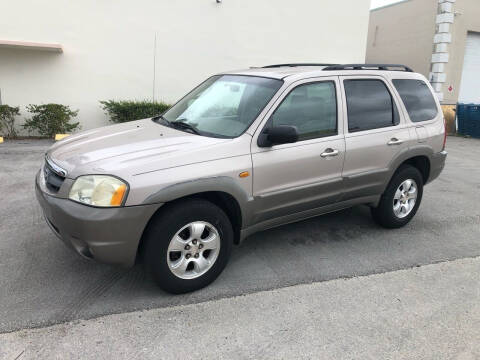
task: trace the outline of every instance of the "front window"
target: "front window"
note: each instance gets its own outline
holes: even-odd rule
[[[283,101],[272,116],[272,126],[287,125],[291,125],[296,126],[299,136],[299,140],[307,140],[322,137],[337,135],[337,108],[335,82],[331,81],[325,81],[300,85],[293,89]]]
[[[210,78],[187,95],[165,113],[162,118],[177,129],[191,130],[201,135],[232,138],[241,135],[251,124],[281,86],[283,81],[269,78],[235,75],[219,75]],[[183,125],[178,127],[174,125]]]

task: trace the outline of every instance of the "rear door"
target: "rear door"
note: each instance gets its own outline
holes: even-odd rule
[[[394,96],[391,85],[381,76],[345,76],[340,78],[345,99],[344,110],[346,114],[345,133],[346,154],[343,172],[344,182],[344,192],[342,200],[346,200],[376,195],[382,192],[389,175],[389,166],[392,160],[402,152],[408,150],[410,139],[408,127],[398,109],[398,99]]]
[[[323,77],[318,79],[302,80],[291,85],[278,100],[271,111],[267,114],[265,123],[260,126],[252,141],[253,181],[253,193],[255,200],[254,218],[252,222],[256,223],[308,210],[338,201],[342,188],[342,179],[341,175],[345,151],[340,90],[338,77]],[[292,125],[297,127],[300,137],[296,143],[276,145],[267,148],[258,146],[257,139],[263,128],[277,125]]]

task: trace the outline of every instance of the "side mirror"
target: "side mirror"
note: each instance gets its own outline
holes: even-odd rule
[[[275,127],[266,128],[263,130],[258,139],[258,146],[263,147],[270,147],[274,145],[284,144],[289,143],[293,143],[297,142],[299,136],[296,126],[286,125],[273,126]]]

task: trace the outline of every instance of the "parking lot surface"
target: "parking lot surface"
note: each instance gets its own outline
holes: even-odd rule
[[[0,359],[77,359],[85,360],[110,359],[230,359],[349,359],[448,359],[467,360],[480,358],[480,257],[445,262],[367,276],[305,284],[194,304],[110,315],[92,319],[75,321],[47,327],[0,334]]]
[[[194,303],[306,283],[385,272],[445,261],[480,256],[480,140],[449,137],[447,147],[449,154],[446,167],[440,178],[425,188],[422,204],[416,216],[407,227],[395,230],[382,229],[372,222],[368,208],[361,206],[256,234],[234,249],[230,263],[216,282],[206,288],[191,294],[176,296],[166,294],[158,289],[140,266],[126,270],[100,264],[83,259],[66,248],[52,233],[44,221],[34,194],[34,176],[50,143],[45,141],[28,141],[6,142],[0,145],[0,289],[0,332],[5,332],[116,313]]]

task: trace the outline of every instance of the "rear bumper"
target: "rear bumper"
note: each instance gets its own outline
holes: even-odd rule
[[[135,263],[138,246],[145,227],[151,217],[162,204],[155,204],[115,208],[98,208],[80,204],[69,200],[52,196],[43,192],[36,180],[36,196],[42,208],[47,223],[55,234],[68,246],[84,257],[96,260],[100,262],[128,267]]]
[[[444,150],[439,153],[434,154],[431,159],[430,170],[430,175],[428,180],[427,183],[429,183],[437,178],[440,174],[444,168],[448,152]]]

